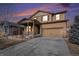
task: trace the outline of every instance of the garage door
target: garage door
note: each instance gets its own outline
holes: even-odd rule
[[[52,28],[54,29],[50,28],[48,29],[43,29],[43,36],[48,37],[63,37],[63,28]]]

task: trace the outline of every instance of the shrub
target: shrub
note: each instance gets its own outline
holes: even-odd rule
[[[74,22],[74,23],[71,27],[71,28],[69,32],[70,33],[69,36],[69,41],[72,43],[79,44],[79,16],[76,16]]]
[[[2,42],[3,41],[5,36],[5,32],[1,32],[0,30],[0,42]]]

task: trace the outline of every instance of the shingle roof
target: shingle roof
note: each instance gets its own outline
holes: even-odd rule
[[[43,11],[39,10],[37,11],[32,15],[28,18],[24,18],[17,23],[20,23],[25,20],[30,20],[30,18],[31,18],[39,12],[41,12],[48,13],[53,15],[61,13],[66,13],[68,11],[65,11],[53,13],[47,11]]]
[[[5,23],[7,27],[7,25],[11,26],[20,27],[25,27],[23,25],[19,25],[19,24],[7,21],[0,21],[0,24],[4,25]]]

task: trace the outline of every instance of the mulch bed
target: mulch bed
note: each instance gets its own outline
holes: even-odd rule
[[[26,41],[24,40],[13,40],[7,39],[9,40],[4,40],[0,41],[0,49],[4,49],[13,45],[15,45],[19,43]]]
[[[79,45],[70,43],[67,38],[66,42],[70,51],[73,57],[74,56],[79,56]]]

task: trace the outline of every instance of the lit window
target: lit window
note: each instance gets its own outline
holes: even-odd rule
[[[48,21],[48,16],[46,15],[45,17],[44,15],[42,21]]]
[[[60,14],[57,14],[56,16],[56,20],[60,20]]]
[[[27,33],[28,31],[31,32],[31,26],[27,26]]]
[[[38,19],[36,17],[33,19]]]

